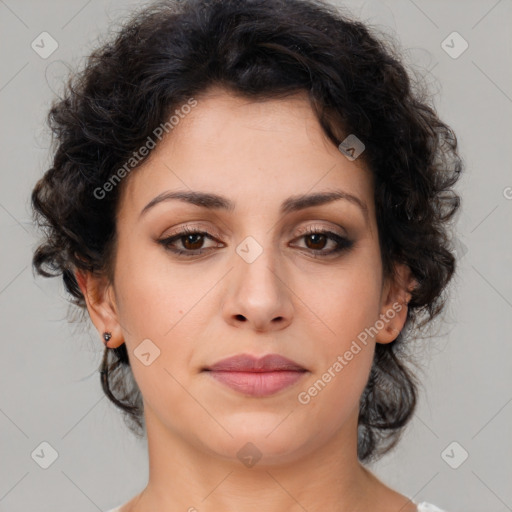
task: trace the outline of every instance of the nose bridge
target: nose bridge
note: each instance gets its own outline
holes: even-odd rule
[[[247,284],[252,293],[258,293],[262,291],[268,295],[270,293],[277,295],[279,287],[279,280],[276,274],[278,252],[274,246],[274,242],[271,236],[267,232],[260,235],[247,235],[236,247],[235,251],[237,256],[241,261],[237,261],[236,266],[240,267],[237,277],[243,284]]]
[[[292,315],[292,305],[284,284],[286,279],[281,276],[279,250],[271,233],[260,230],[252,230],[253,235],[248,235],[236,246],[233,256],[234,269],[230,274],[230,280],[224,305],[224,315],[228,322],[248,321],[255,330],[267,330],[274,326],[273,320],[278,320],[281,328],[290,322]]]

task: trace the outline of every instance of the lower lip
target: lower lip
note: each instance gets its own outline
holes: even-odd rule
[[[244,394],[259,397],[269,396],[297,382],[307,372],[303,371],[282,371],[260,372],[213,371],[207,371],[211,376],[222,383],[235,390]]]

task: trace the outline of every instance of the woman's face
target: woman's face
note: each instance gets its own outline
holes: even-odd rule
[[[296,459],[332,441],[355,443],[359,399],[367,381],[376,342],[391,342],[404,323],[406,308],[397,304],[407,299],[393,283],[383,281],[371,175],[360,159],[351,161],[325,137],[304,94],[284,100],[251,101],[219,90],[197,98],[198,104],[189,111],[153,151],[146,163],[126,177],[117,220],[118,242],[112,299],[91,312],[98,329],[114,332],[109,347],[126,343],[133,372],[144,399],[146,422],[210,454],[232,458],[250,441],[264,458],[258,463]],[[226,385],[203,368],[237,354],[263,355],[278,354],[294,361],[307,371],[257,376],[268,385],[284,375],[297,377],[292,384],[261,397]],[[144,208],[160,195],[177,192],[215,195],[222,199],[195,204],[179,199],[164,200]],[[339,192],[338,200],[310,202],[300,201],[312,195]],[[166,244],[162,242],[186,230],[208,235],[183,235]],[[238,374],[238,380],[255,390],[250,376]],[[307,230],[330,233],[326,235],[307,235]]]

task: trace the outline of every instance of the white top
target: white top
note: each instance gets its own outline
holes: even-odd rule
[[[430,504],[426,502],[422,502],[418,504],[417,503],[417,508],[418,512],[446,512],[434,505]],[[118,507],[107,511],[105,512],[120,512],[121,506]]]

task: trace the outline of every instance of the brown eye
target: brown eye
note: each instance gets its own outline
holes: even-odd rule
[[[305,232],[304,231],[298,239],[304,239],[306,248],[312,252],[314,256],[326,257],[337,254],[343,251],[349,250],[353,246],[354,242],[336,233],[322,230],[317,230],[314,228],[308,228]],[[324,250],[330,241],[334,244],[334,248],[330,250]]]
[[[189,256],[193,256],[201,254],[207,251],[207,250],[215,248],[215,246],[203,248],[206,239],[217,240],[207,232],[185,228],[184,230],[170,237],[157,241],[165,247],[165,249],[179,255]],[[174,246],[179,242],[183,248],[183,249]]]
[[[203,234],[197,233],[189,234],[181,237],[183,246],[188,250],[197,250],[201,248],[201,246],[204,242],[204,238]]]
[[[180,256],[190,257],[200,255],[211,249],[222,247],[220,241],[217,246],[203,247],[206,239],[217,240],[207,232],[185,228],[183,231],[165,239],[159,240],[166,250],[170,251]],[[305,240],[305,249],[312,253],[314,257],[329,257],[350,249],[354,242],[344,237],[329,231],[320,231],[310,228],[298,238]],[[334,247],[330,250],[325,250],[330,241]],[[182,248],[175,246],[180,243]]]
[[[309,249],[316,250],[322,250],[325,246],[329,239],[325,234],[321,233],[314,233],[305,236],[306,244]]]

